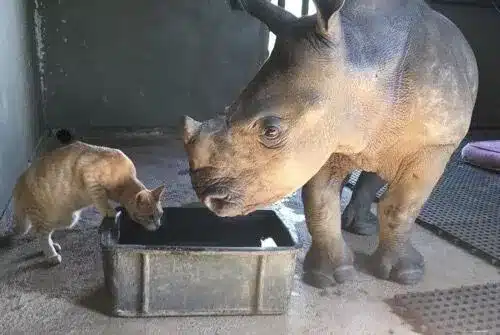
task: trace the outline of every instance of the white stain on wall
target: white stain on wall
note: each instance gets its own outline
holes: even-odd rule
[[[44,20],[41,13],[41,9],[43,5],[41,0],[34,0],[35,7],[33,15],[34,19],[34,26],[36,49],[37,53],[38,69],[40,77],[41,97],[43,102],[45,103],[46,92],[47,88],[45,82],[45,77],[46,55],[44,41],[45,32],[44,27]]]

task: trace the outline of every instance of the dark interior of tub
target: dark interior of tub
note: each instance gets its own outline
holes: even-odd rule
[[[119,227],[119,244],[157,246],[179,246],[202,247],[261,247],[261,239],[272,237],[278,247],[294,247],[294,242],[288,230],[276,214],[270,210],[259,210],[245,216],[228,218],[218,217],[206,208],[196,208],[166,207],[162,220],[162,225],[157,231],[151,232],[146,230],[132,220],[123,209],[118,223]]]

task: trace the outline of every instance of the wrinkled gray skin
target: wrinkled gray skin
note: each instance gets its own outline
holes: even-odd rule
[[[264,0],[247,0],[242,4],[250,14],[264,22],[278,36],[273,52],[255,77],[225,111],[213,119],[200,123],[188,117],[184,118],[184,140],[189,159],[191,180],[198,197],[210,209],[219,216],[233,216],[246,214],[260,207],[269,205],[303,186],[302,191],[307,226],[312,237],[312,243],[304,262],[304,281],[311,285],[322,287],[350,279],[354,274],[352,253],[342,238],[340,219],[340,189],[343,179],[355,168],[375,173],[388,183],[388,189],[378,205],[379,221],[379,243],[370,263],[375,276],[406,284],[418,283],[424,273],[424,259],[409,241],[414,220],[440,177],[451,155],[468,131],[478,86],[478,70],[473,52],[462,34],[454,24],[420,0],[378,0],[316,1],[318,15],[298,18]]]

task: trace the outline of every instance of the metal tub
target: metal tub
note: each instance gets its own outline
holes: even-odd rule
[[[166,207],[164,211],[162,228],[155,232],[148,232],[132,221],[124,209],[120,209],[116,220],[103,220],[100,231],[100,238],[106,287],[111,297],[113,315],[130,317],[147,316],[283,314],[287,310],[294,279],[296,255],[300,245],[273,211],[261,210],[245,216],[230,218],[218,217],[205,208]],[[278,247],[261,248],[261,239],[272,237]]]

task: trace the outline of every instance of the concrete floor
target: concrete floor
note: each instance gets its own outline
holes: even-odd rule
[[[300,237],[306,246],[298,258],[297,273],[288,313],[282,316],[236,317],[193,317],[130,319],[109,317],[105,314],[107,299],[103,291],[103,274],[98,242],[96,212],[92,209],[85,210],[80,223],[72,230],[55,233],[54,240],[62,244],[62,265],[48,269],[38,251],[35,239],[27,238],[10,248],[0,250],[0,334],[235,334],[277,335],[282,334],[415,334],[410,326],[392,312],[384,300],[400,293],[457,287],[462,285],[477,284],[498,280],[498,269],[467,253],[417,226],[413,236],[413,241],[426,258],[427,272],[423,281],[416,286],[406,287],[376,279],[365,272],[362,263],[358,261],[358,276],[353,282],[322,290],[307,286],[300,279],[301,265],[309,240],[305,227],[299,195],[295,194],[272,207]],[[179,140],[175,135],[164,134],[154,139],[142,138],[102,139],[101,143],[119,147],[135,161],[139,176],[149,187],[157,186],[160,182],[166,182],[167,188],[164,203],[169,206],[176,206],[193,202],[197,200],[191,188],[183,149]],[[357,236],[346,233],[345,237],[360,259],[374,250],[377,239]],[[6,221],[0,225],[5,231]],[[92,142],[91,137],[86,137],[87,141]],[[349,198],[346,191],[344,201]]]

